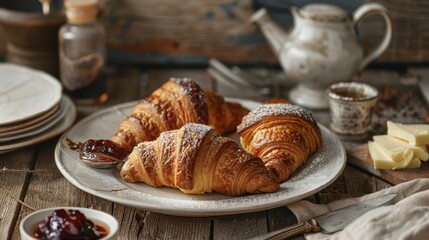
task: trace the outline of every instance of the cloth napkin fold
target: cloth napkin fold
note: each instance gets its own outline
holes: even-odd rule
[[[335,210],[368,199],[392,193],[398,194],[392,205],[380,207],[369,212],[363,215],[350,224],[343,230],[333,234],[316,233],[306,234],[306,239],[336,239],[340,240],[345,239],[349,240],[376,239],[393,239],[397,240],[404,239],[417,240],[422,239],[429,239],[429,179],[422,178],[413,180],[357,198],[352,198],[340,200],[327,204],[316,204],[306,201],[300,201],[287,206],[295,215],[299,222],[304,221],[327,212]]]

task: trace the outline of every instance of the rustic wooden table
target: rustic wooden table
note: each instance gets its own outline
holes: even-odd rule
[[[95,197],[75,187],[62,176],[54,162],[54,150],[58,137],[45,142],[0,155],[0,239],[19,239],[19,223],[27,215],[38,209],[60,206],[70,206],[94,208],[110,213],[117,218],[120,224],[119,239],[243,239],[255,236],[287,226],[297,221],[292,213],[285,206],[264,211],[236,215],[215,217],[184,217],[170,216],[136,209]],[[191,77],[199,80],[203,88],[216,90],[222,94],[231,95],[226,88],[217,85],[209,78],[204,69],[163,69],[111,68],[108,83],[109,101],[102,106],[94,107],[78,106],[80,119],[95,111],[112,105],[137,99],[146,95],[159,86],[170,77]],[[352,166],[348,165],[340,177],[332,184],[318,193],[306,199],[318,203],[326,203],[340,199],[359,196],[392,186],[390,184]],[[403,74],[393,71],[376,70],[365,73],[363,79],[370,82],[375,82],[379,85],[387,84],[414,85],[418,80],[417,76],[409,73]],[[313,111],[318,121],[325,126],[329,126],[329,111]],[[348,150],[366,141],[358,142],[342,141]],[[428,112],[426,107],[422,107],[416,111]],[[240,92],[234,92],[239,96]]]

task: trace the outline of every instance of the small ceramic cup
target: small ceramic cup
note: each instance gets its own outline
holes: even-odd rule
[[[365,136],[371,128],[371,122],[372,110],[377,100],[378,95],[378,91],[376,88],[364,83],[352,82],[341,82],[330,86],[328,90],[331,120],[331,129],[337,133],[345,135],[354,135]]]
[[[67,210],[78,210],[85,215],[86,219],[87,218],[96,224],[104,227],[108,231],[108,235],[102,238],[102,240],[112,240],[117,238],[117,234],[119,227],[118,221],[111,215],[107,213],[93,209],[86,208],[72,207],[57,207],[53,208],[50,208],[39,210],[30,214],[23,219],[20,224],[20,235],[22,240],[36,240],[32,234],[36,229],[37,225],[54,212],[54,210],[62,209]]]

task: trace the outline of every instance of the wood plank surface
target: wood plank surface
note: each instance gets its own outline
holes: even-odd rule
[[[141,230],[144,226],[144,224],[141,217],[145,212],[132,208],[130,208],[120,204],[114,204],[114,207],[112,215],[117,219],[120,225],[118,236],[118,240],[125,239],[123,240],[132,239],[139,239],[140,234]]]
[[[0,229],[0,239],[7,239],[11,237],[13,229],[18,222],[18,213],[22,207],[23,208],[19,202],[23,200],[25,196],[26,189],[28,186],[31,175],[31,169],[33,168],[34,156],[36,156],[37,152],[34,147],[30,147],[16,152],[12,152],[4,154],[0,154]]]
[[[294,224],[296,219],[286,206],[259,212],[216,217],[195,218],[171,216],[148,212],[113,203],[93,196],[76,188],[63,177],[56,167],[54,160],[54,148],[58,138],[54,138],[41,144],[23,149],[10,153],[0,155],[0,167],[10,169],[26,170],[22,172],[0,171],[0,204],[7,207],[0,209],[0,239],[19,239],[18,225],[21,219],[36,209],[58,206],[78,206],[94,208],[110,213],[119,220],[120,226],[118,239],[242,239],[256,236]],[[124,69],[118,68],[112,70],[112,81],[108,81],[108,88],[111,92],[111,98],[107,104],[97,108],[103,108],[124,101],[130,101],[152,92],[170,77],[192,77],[201,81],[204,89],[214,89],[215,85],[203,69],[140,69],[136,68]],[[335,182],[318,193],[305,199],[312,202],[324,204],[344,198],[360,196],[392,186],[381,178],[349,163],[343,172]],[[325,111],[312,111],[317,120],[325,126],[329,126],[329,113]],[[363,142],[350,142],[342,140],[349,153],[357,146],[362,146]],[[141,92],[139,80],[143,77],[149,77],[145,91]],[[385,77],[380,77],[379,85],[390,84],[390,80],[383,82],[392,75],[386,71]],[[365,80],[375,82],[380,75],[376,74]],[[20,205],[15,198],[21,199],[28,207]],[[420,111],[426,111],[422,104],[416,108]],[[400,78],[396,74],[394,83]],[[27,169],[33,170],[27,173]],[[302,236],[295,239],[303,239]]]
[[[274,231],[283,228],[291,226],[298,223],[296,218],[294,214],[285,206],[283,207],[276,208],[274,209],[270,209],[265,212],[267,212],[268,232]],[[297,236],[291,239],[296,240],[306,239],[302,236]]]
[[[145,214],[140,216],[141,222],[142,220],[144,226],[141,231],[139,238],[142,239],[170,239],[187,240],[191,238],[194,239],[210,239],[210,229],[211,225],[210,218],[200,218],[184,217],[172,216],[149,212],[145,212]]]
[[[347,165],[343,172],[336,181],[321,191],[317,195],[318,203],[325,204],[338,200],[346,198],[355,197],[359,197],[372,192],[377,191],[381,189],[387,185],[392,186],[388,183],[382,184],[380,181],[380,188],[376,183],[376,178],[361,170],[353,167],[354,166]]]
[[[257,236],[263,234],[267,233],[267,220],[265,211],[261,211],[261,212],[224,216],[214,218],[213,223],[213,240],[230,239],[245,239]]]

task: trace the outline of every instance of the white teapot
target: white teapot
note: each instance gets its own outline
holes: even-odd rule
[[[344,10],[336,6],[328,4],[309,4],[300,9],[292,6],[291,10],[294,20],[294,25],[289,32],[285,31],[272,20],[264,8],[260,9],[251,16],[250,21],[258,24],[272,49],[277,56],[282,67],[288,77],[297,81],[298,85],[288,93],[291,101],[302,106],[317,109],[326,109],[329,105],[326,90],[331,84],[344,81],[350,81],[354,75],[361,72],[369,63],[377,58],[389,47],[392,37],[392,21],[390,15],[382,5],[374,3],[367,3],[358,8],[351,19]],[[365,56],[356,36],[356,25],[367,14],[380,14],[386,22],[386,31],[383,39],[378,47]]]

